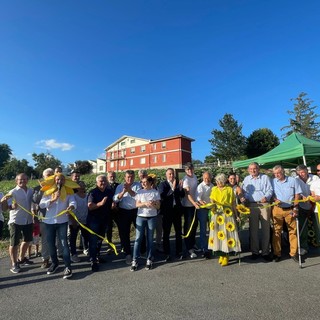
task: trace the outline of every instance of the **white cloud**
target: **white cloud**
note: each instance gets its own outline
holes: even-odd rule
[[[54,139],[50,139],[46,140],[42,140],[35,143],[40,146],[40,148],[49,150],[54,149],[61,149],[61,151],[67,151],[71,150],[74,146],[74,145],[68,143],[62,142],[63,143],[58,142]]]

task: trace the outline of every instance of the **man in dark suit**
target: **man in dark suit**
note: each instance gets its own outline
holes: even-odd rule
[[[113,200],[111,209],[111,213],[107,222],[106,232],[107,234],[107,238],[109,242],[112,242],[112,237],[114,222],[117,226],[119,231],[119,224],[118,211],[119,211],[117,203],[116,204]],[[113,171],[109,171],[107,174],[107,178],[109,185],[109,187],[112,191],[112,197],[114,196],[115,192],[116,189],[119,184],[116,180],[116,173]],[[112,254],[113,250],[110,246],[107,250],[107,254]]]
[[[176,258],[182,259],[182,209],[181,202],[180,198],[184,196],[184,191],[181,183],[179,183],[175,177],[174,169],[168,168],[166,171],[166,181],[161,182],[158,187],[161,198],[160,214],[164,215],[163,216],[163,243],[164,251],[167,256],[165,261],[170,261],[172,258],[170,252],[170,242],[169,240],[172,224],[174,225],[175,235]]]

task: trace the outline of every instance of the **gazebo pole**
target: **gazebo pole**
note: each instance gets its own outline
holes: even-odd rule
[[[303,157],[303,161],[304,165],[308,165],[306,163],[306,159],[304,154]]]

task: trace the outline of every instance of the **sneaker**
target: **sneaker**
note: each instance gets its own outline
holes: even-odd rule
[[[132,256],[130,255],[126,255],[126,263],[127,265],[131,265],[132,260]]]
[[[294,262],[299,263],[299,259],[298,259],[297,255],[293,255],[295,256],[291,256],[291,258]]]
[[[191,250],[190,248],[189,252],[191,260],[192,259],[197,258],[197,255],[192,248]]]
[[[63,278],[64,279],[66,279],[72,277],[72,272],[70,268],[66,267],[64,271]]]
[[[99,264],[95,262],[91,262],[91,268],[92,272],[96,272],[99,271]]]
[[[145,270],[151,270],[152,269],[152,265],[153,265],[152,261],[148,259],[145,267]]]
[[[88,256],[89,254],[89,250],[88,249],[84,249],[83,252],[84,255]]]
[[[23,260],[18,260],[18,263],[21,265],[26,266],[31,265],[35,262],[29,260],[29,259],[25,257],[26,258],[21,259]]]
[[[50,274],[48,275],[55,273],[58,268],[59,265],[57,264],[52,263],[48,270],[47,269],[47,274]]]
[[[71,256],[71,261],[75,263],[80,262],[80,258],[75,254]]]
[[[136,261],[132,261],[130,271],[132,271],[132,272],[137,270],[138,266],[138,263]]]
[[[21,270],[18,264],[14,264],[16,265],[12,266],[12,268],[10,268],[10,271],[15,274],[19,273]]]
[[[44,269],[49,268],[49,259],[45,259],[45,261],[44,259],[41,265],[41,269],[42,268]]]
[[[41,257],[41,254],[42,253],[38,252],[34,255],[37,257]]]

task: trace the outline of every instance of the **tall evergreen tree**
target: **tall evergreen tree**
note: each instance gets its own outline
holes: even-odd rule
[[[320,123],[316,121],[319,115],[315,113],[316,106],[312,106],[313,101],[306,97],[308,93],[301,92],[297,98],[290,99],[291,101],[295,101],[293,110],[286,111],[288,114],[294,116],[291,118],[289,118],[289,125],[282,127],[281,130],[288,130],[282,137],[284,138],[295,132],[299,133],[308,138],[316,140],[319,140],[320,136]]]
[[[247,139],[247,143],[246,152],[248,158],[259,156],[271,150],[278,145],[279,145],[279,140],[278,138],[270,129],[266,128],[263,128],[253,131]]]
[[[219,124],[222,130],[213,129],[211,133],[213,136],[213,138],[209,140],[212,146],[211,154],[217,159],[231,161],[239,159],[245,154],[246,142],[246,137],[242,133],[242,125],[239,125],[237,121],[233,118],[232,114],[225,114],[223,118],[219,120]]]

